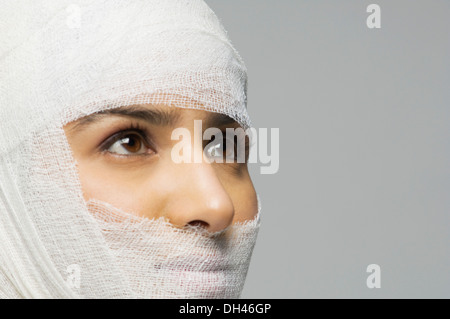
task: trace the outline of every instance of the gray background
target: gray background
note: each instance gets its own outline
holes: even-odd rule
[[[450,1],[401,1],[221,0],[206,0],[222,21],[236,47],[244,59],[249,71],[249,111],[256,128],[280,128],[280,169],[276,175],[261,175],[257,164],[251,165],[252,177],[262,200],[262,226],[242,298],[450,298],[450,124]],[[369,29],[366,25],[366,8],[371,2],[381,6],[381,29]],[[373,263],[381,266],[381,289],[369,289],[366,285],[366,266]]]

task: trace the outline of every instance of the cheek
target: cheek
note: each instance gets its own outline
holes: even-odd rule
[[[243,178],[239,178],[238,180],[229,180],[222,182],[232,200],[235,210],[235,215],[234,222],[241,222],[252,219],[256,216],[258,212],[258,208],[257,195],[255,189],[249,175],[248,175]]]
[[[126,212],[131,213],[141,214],[142,211],[148,211],[143,203],[139,199],[137,191],[139,187],[139,182],[132,177],[127,177],[122,174],[119,174],[104,166],[98,165],[91,165],[84,163],[78,165],[79,171],[79,175],[84,198],[87,201],[91,199],[96,199],[110,204]]]
[[[235,206],[236,212],[236,221],[241,221],[250,220],[254,218],[258,213],[258,209],[257,196],[253,186],[247,186],[246,189],[238,194],[237,201],[238,202]]]

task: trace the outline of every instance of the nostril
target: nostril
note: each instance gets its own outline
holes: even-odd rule
[[[195,220],[188,223],[188,225],[195,227],[200,227],[205,228],[205,229],[209,227],[209,224],[208,223],[201,220]]]

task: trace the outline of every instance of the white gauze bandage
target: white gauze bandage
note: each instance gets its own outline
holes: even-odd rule
[[[246,128],[251,126],[246,109],[247,74],[243,61],[231,44],[220,22],[208,6],[202,0],[57,0],[18,0],[2,2],[0,9],[0,298],[235,298],[240,296],[259,226],[259,212],[254,220],[231,226],[222,232],[211,235],[197,227],[177,228],[160,219],[151,220],[121,211],[107,203],[84,200],[76,164],[63,129],[66,124],[98,111],[136,104],[161,104],[171,107],[191,108],[226,114]]]

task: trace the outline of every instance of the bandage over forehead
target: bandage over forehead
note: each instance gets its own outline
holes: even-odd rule
[[[188,232],[167,231],[169,225],[137,217],[116,222],[103,216],[126,214],[105,203],[85,203],[75,162],[63,130],[65,124],[102,110],[137,104],[153,104],[210,111],[228,115],[246,128],[251,125],[246,108],[247,75],[243,61],[231,44],[223,27],[209,7],[202,0],[58,0],[19,0],[2,2],[0,8],[0,297],[55,298],[85,297],[89,298],[152,297],[239,297],[259,225],[259,213],[255,220],[231,227],[220,239],[206,238],[192,229]],[[161,249],[181,241],[187,245],[180,252]],[[196,252],[196,257],[190,257],[188,249]]]
[[[213,12],[203,1],[161,0],[95,0],[60,1],[46,0],[19,0],[2,3],[0,13],[0,82],[2,86],[0,98],[0,117],[9,119],[0,134],[13,133],[19,138],[49,121],[70,122],[80,117],[103,109],[142,103],[158,103],[178,107],[203,109],[228,115],[247,128],[250,124],[246,108],[246,68],[240,56],[231,44],[223,27]],[[15,142],[1,135],[1,150],[10,147]]]

